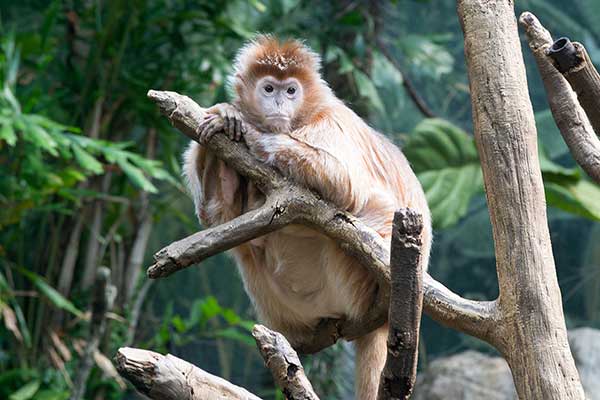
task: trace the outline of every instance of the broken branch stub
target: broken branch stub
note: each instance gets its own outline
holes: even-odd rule
[[[421,260],[421,232],[423,228],[423,224],[421,216],[409,209],[401,209],[394,214],[391,248],[391,292],[388,323],[389,331],[387,342],[387,358],[381,376],[379,387],[378,400],[401,399],[408,399],[412,394],[416,380],[418,353],[418,347],[423,297],[423,274]]]

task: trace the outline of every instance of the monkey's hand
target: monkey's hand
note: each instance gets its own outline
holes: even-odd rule
[[[224,130],[227,135],[233,140],[239,141],[246,130],[241,112],[231,104],[225,103],[219,103],[206,110],[207,112],[205,119],[198,129],[198,136],[201,143],[206,143],[212,135],[220,130]]]

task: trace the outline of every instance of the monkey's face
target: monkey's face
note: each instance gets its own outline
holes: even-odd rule
[[[303,101],[303,89],[301,84],[296,78],[289,78],[281,80],[271,76],[265,76],[257,81],[254,93],[255,99],[260,113],[262,117],[264,126],[277,132],[282,132],[289,131],[293,120],[301,106]]]

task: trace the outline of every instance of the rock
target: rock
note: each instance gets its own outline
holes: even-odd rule
[[[568,331],[569,344],[578,369],[583,386],[586,393],[586,398],[590,400],[600,400],[600,330],[585,327]]]
[[[432,361],[426,371],[419,374],[412,400],[436,400],[440,399],[465,400],[512,400],[517,399],[511,374],[507,364],[502,358],[483,354],[476,351],[468,351],[451,356]],[[589,328],[578,328],[568,332],[570,346],[586,393],[586,399],[593,400],[600,400],[600,330]]]
[[[517,399],[510,371],[506,362],[502,358],[489,356],[475,351],[468,351],[451,356],[438,359],[432,362],[424,373],[419,374],[412,400],[439,400],[443,399],[464,400],[507,400]]]

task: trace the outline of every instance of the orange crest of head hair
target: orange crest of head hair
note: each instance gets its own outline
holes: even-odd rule
[[[246,82],[251,82],[268,75],[280,79],[294,77],[304,84],[311,80],[319,80],[320,57],[307,46],[299,40],[287,40],[281,41],[271,35],[260,35],[248,43],[239,51],[235,64],[235,74]]]
[[[303,87],[304,95],[303,104],[293,122],[293,127],[297,128],[311,122],[320,109],[330,91],[325,82],[321,80],[320,71],[320,57],[301,41],[292,39],[286,40],[280,40],[271,35],[259,35],[240,49],[236,58],[232,80],[232,86],[238,96],[239,100],[244,103],[243,109],[249,114],[257,114],[253,104],[251,94],[257,81],[264,76],[271,76],[280,80],[292,77],[297,79]]]

